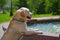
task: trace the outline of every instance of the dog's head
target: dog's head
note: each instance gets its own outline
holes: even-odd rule
[[[19,19],[22,19],[26,20],[31,19],[32,15],[32,14],[29,10],[28,8],[23,7],[21,8],[18,10],[17,9],[16,15],[18,16],[15,16]]]

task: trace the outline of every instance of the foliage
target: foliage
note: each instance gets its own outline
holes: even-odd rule
[[[13,0],[14,3],[12,4],[17,7],[14,8],[18,8],[16,9],[23,7],[27,7],[27,0],[15,0],[17,1]]]
[[[17,8],[24,7],[26,7],[30,9],[33,14],[37,13],[38,14],[44,14],[49,13],[47,14],[52,13],[54,14],[52,15],[56,14],[60,14],[60,0],[16,0],[14,3]]]
[[[43,14],[45,13],[45,0],[43,0],[39,5],[39,7],[37,9],[37,13],[40,14],[40,13]]]
[[[0,13],[3,13],[4,15],[5,11],[4,9],[7,2],[7,0],[0,0]]]
[[[0,8],[2,8],[7,2],[7,0],[0,0]]]
[[[34,0],[36,1],[32,0],[27,0],[27,2],[28,6],[32,13],[36,13],[37,9],[39,6],[39,4],[43,1],[41,0]]]

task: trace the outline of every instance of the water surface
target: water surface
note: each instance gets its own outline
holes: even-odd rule
[[[44,23],[36,23],[28,26],[28,28],[39,29],[41,31],[45,32],[49,32],[60,33],[60,22],[48,22]]]

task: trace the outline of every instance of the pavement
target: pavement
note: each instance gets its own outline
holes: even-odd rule
[[[4,32],[2,28],[3,27],[5,27],[7,30],[9,22],[5,22],[5,23],[0,24],[0,40],[2,36],[3,36]]]

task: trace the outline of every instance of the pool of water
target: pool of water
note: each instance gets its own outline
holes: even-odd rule
[[[44,23],[37,23],[29,25],[28,24],[28,28],[39,29],[41,31],[45,32],[49,32],[60,33],[60,22],[46,22]]]

